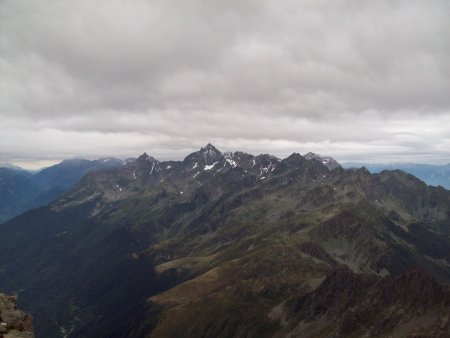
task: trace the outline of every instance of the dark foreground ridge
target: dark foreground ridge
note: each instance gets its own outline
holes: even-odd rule
[[[365,169],[345,170],[332,159],[313,154],[302,155],[295,153],[284,159],[265,154],[256,156],[242,152],[222,152],[209,144],[180,161],[160,161],[147,154],[118,167],[86,174],[76,186],[51,204],[28,212],[0,225],[0,287],[8,292],[18,291],[20,306],[34,315],[36,337],[216,337],[411,337],[448,336],[449,302],[447,285],[450,281],[450,192],[440,187],[430,187],[415,177],[400,171],[385,171],[372,175]]]

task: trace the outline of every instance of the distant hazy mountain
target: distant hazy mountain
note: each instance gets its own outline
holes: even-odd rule
[[[384,170],[393,170],[398,169],[414,175],[430,185],[437,186],[439,185],[445,187],[446,189],[450,189],[450,164],[442,165],[429,165],[425,164],[403,163],[392,163],[388,164],[374,163],[366,163],[348,162],[341,165],[345,168],[357,168],[366,167],[371,173],[378,173]]]
[[[9,163],[0,163],[0,168],[4,168],[13,170],[17,171],[26,172],[28,171],[24,169],[19,166]]]
[[[241,152],[223,153],[210,144],[178,161],[160,161],[144,153],[136,161],[107,170],[88,173],[69,191],[48,206],[32,210],[0,225],[0,287],[9,292],[18,291],[22,308],[33,313],[36,337],[91,337],[164,338],[173,337],[256,338],[295,337],[450,337],[450,291],[439,283],[450,283],[450,191],[428,185],[410,174],[397,170],[372,174],[366,169],[346,170],[339,166],[330,169],[331,160],[294,153],[283,160],[267,154],[255,156]]]
[[[65,160],[60,163],[42,170],[34,174],[13,165],[8,165],[9,168],[0,168],[0,223],[17,215],[27,210],[47,204],[54,200],[76,184],[86,173],[93,171],[104,170],[124,165],[128,162],[113,158],[103,158],[98,160],[87,160],[81,159]]]
[[[27,203],[35,198],[42,192],[42,188],[32,180],[32,175],[24,172],[5,168],[0,168],[0,223],[26,210],[25,206]]]
[[[65,190],[78,182],[80,178],[86,174],[87,172],[112,168],[126,164],[125,161],[113,158],[101,158],[103,159],[95,160],[75,159],[65,160],[60,163],[50,167],[46,168],[34,175],[33,181],[45,188],[52,188],[58,186]]]

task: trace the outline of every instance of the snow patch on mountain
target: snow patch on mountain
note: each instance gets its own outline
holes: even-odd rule
[[[218,163],[220,162],[218,161],[214,162],[213,164],[209,165],[205,165],[204,170],[210,170]]]
[[[226,163],[227,161],[234,169],[237,165],[237,163],[232,159],[228,159],[230,158],[226,159]]]

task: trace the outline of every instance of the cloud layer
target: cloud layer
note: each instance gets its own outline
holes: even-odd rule
[[[450,22],[450,1],[434,1],[280,0],[232,0],[228,1],[178,0],[88,0],[66,1],[42,0],[0,0],[0,162],[9,161],[112,155],[123,157],[136,155],[145,151],[163,159],[181,157],[192,150],[211,141],[222,149],[269,152],[282,157],[293,151],[304,153],[310,150],[334,156],[341,160],[359,160],[437,162],[450,162]]]

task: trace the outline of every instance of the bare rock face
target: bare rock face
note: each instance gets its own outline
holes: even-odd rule
[[[17,300],[15,296],[8,296],[0,293],[0,338],[30,338],[34,337],[33,331],[32,320],[32,316],[18,309],[16,305],[16,300]]]

